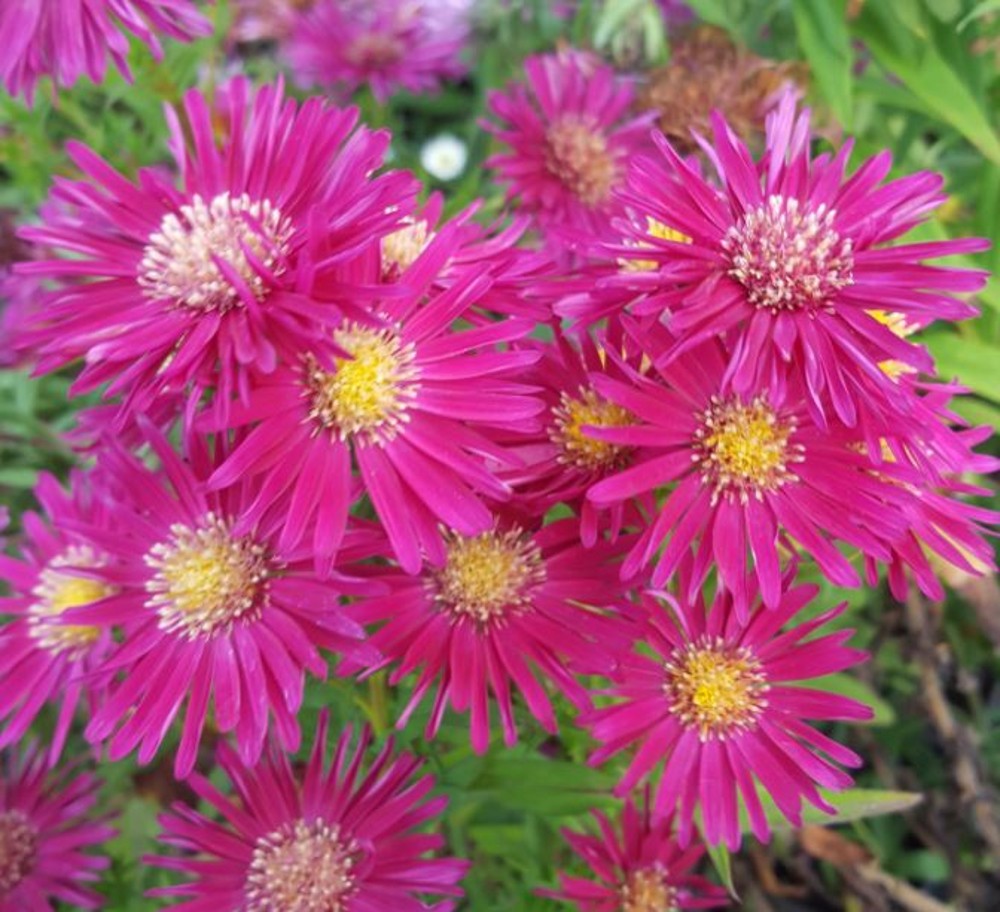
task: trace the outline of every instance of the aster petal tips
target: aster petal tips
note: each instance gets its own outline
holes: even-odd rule
[[[217,820],[180,804],[160,819],[164,843],[185,853],[183,857],[155,856],[148,860],[155,865],[192,874],[190,882],[152,891],[150,895],[182,898],[177,910],[213,908],[263,912],[348,912],[353,909],[417,912],[452,909],[453,903],[441,897],[461,897],[460,881],[469,865],[462,860],[438,856],[444,840],[427,828],[446,807],[445,797],[428,798],[434,783],[430,775],[420,775],[422,762],[408,753],[396,754],[390,741],[370,760],[371,732],[366,728],[355,743],[349,726],[337,740],[331,765],[326,762],[328,714],[321,715],[311,756],[303,769],[294,768],[289,757],[272,743],[259,764],[248,766],[225,744],[220,745],[218,763],[232,784],[233,795],[225,795],[200,774],[189,781],[196,794],[219,812]]]
[[[583,721],[602,745],[592,759],[597,763],[635,744],[637,748],[618,788],[622,794],[659,769],[654,806],[657,814],[677,813],[679,841],[685,846],[693,840],[695,816],[699,812],[706,842],[738,848],[742,839],[738,806],[744,803],[754,836],[767,841],[771,828],[762,810],[758,788],[768,793],[783,816],[800,826],[803,800],[822,810],[833,811],[817,787],[839,790],[850,786],[852,778],[839,767],[861,765],[860,757],[810,726],[812,720],[865,720],[873,717],[870,708],[852,699],[807,686],[809,679],[848,668],[866,659],[866,654],[843,645],[850,631],[818,633],[844,606],[805,622],[793,623],[811,594],[800,588],[783,588],[781,603],[771,611],[758,604],[745,620],[736,615],[730,596],[723,594],[706,610],[703,603],[682,601],[677,611],[651,601],[645,651],[622,660],[611,690],[622,702],[593,711]]]

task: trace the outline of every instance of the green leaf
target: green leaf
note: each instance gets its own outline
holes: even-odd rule
[[[647,0],[610,0],[603,8],[595,28],[594,39],[594,45],[598,48],[605,48],[614,36],[623,28],[628,21],[638,14],[646,4]]]
[[[921,338],[928,346],[937,361],[938,373],[945,379],[956,378],[971,390],[989,400],[1000,403],[1000,383],[998,379],[997,363],[1000,358],[1000,350],[976,339],[945,332],[926,334]]]
[[[731,860],[731,854],[724,844],[713,846],[707,846],[707,853],[720,880],[737,904],[740,900],[733,880]]]
[[[959,32],[964,31],[968,26],[972,22],[990,13],[1000,10],[1000,0],[983,0],[966,15],[958,24],[956,28]]]
[[[827,0],[818,3],[813,0],[795,0],[793,8],[794,18],[799,40],[822,91],[841,124],[849,129],[853,118],[852,83],[853,58],[845,11],[845,0]]]
[[[897,77],[920,102],[927,113],[953,127],[995,164],[1000,164],[1000,139],[972,90],[940,52],[934,41],[934,34],[922,19],[904,22],[898,18],[907,5],[866,4],[863,15],[856,22],[856,32],[866,43],[881,66]]]
[[[912,808],[924,800],[921,793],[867,789],[850,789],[839,792],[819,788],[820,795],[836,810],[834,814],[829,814],[806,803],[802,811],[803,825],[837,825],[872,817],[903,812]],[[761,792],[760,797],[765,816],[774,830],[788,830],[794,827],[781,813],[768,794]],[[745,832],[749,832],[749,825],[745,815],[742,821]]]
[[[897,720],[894,708],[865,683],[848,673],[836,673],[809,680],[809,686],[860,701],[874,710],[874,717],[868,724],[876,726],[889,726]]]

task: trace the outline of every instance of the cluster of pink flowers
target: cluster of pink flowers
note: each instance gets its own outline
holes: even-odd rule
[[[193,90],[168,120],[177,179],[155,169],[129,180],[84,145],[70,149],[81,176],[57,179],[43,219],[21,235],[50,253],[20,265],[20,275],[45,284],[20,343],[44,373],[82,362],[74,393],[102,390],[108,404],[82,413],[75,440],[95,457],[64,489],[47,477],[37,489],[43,516],[25,516],[20,558],[0,557],[9,622],[0,629],[0,747],[20,741],[46,702],[60,707],[49,758],[32,751],[0,793],[1,908],[42,908],[44,894],[96,905],[65,882],[67,870],[87,878],[98,863],[75,849],[100,840],[104,825],[75,823],[74,837],[52,838],[53,818],[77,815],[93,798],[86,778],[72,801],[40,784],[83,707],[86,738],[110,757],[156,758],[172,728],[180,734],[173,767],[222,820],[179,805],[163,821],[166,844],[198,854],[155,859],[195,878],[165,891],[185,909],[450,910],[467,864],[434,854],[443,841],[423,830],[445,807],[415,758],[386,747],[365,767],[371,733],[340,735],[328,768],[324,716],[305,769],[294,768],[305,679],[381,672],[409,696],[399,726],[424,705],[431,740],[448,712],[467,716],[471,746],[483,753],[496,733],[514,745],[521,711],[555,734],[557,693],[597,742],[594,765],[629,751],[617,794],[626,799],[619,827],[598,814],[598,835],[566,835],[597,880],[565,875],[555,896],[586,910],[693,908],[723,904],[723,893],[690,871],[702,852],[697,839],[739,847],[741,804],[755,836],[769,838],[761,792],[794,824],[807,803],[824,810],[862,760],[811,723],[870,718],[864,705],[807,683],[865,659],[832,623],[844,606],[800,620],[816,591],[796,578],[809,560],[834,584],[855,587],[884,573],[900,598],[910,582],[939,597],[935,559],[975,572],[991,564],[982,529],[997,517],[971,502],[968,475],[995,467],[971,449],[987,432],[961,426],[914,330],[974,313],[958,295],[978,290],[983,274],[924,261],[983,249],[981,240],[893,244],[944,199],[934,174],[886,182],[887,155],[847,173],[848,150],[812,157],[809,118],[788,96],[769,118],[766,153],[757,161],[720,119],[702,149],[713,176],[630,115],[632,85],[598,61],[577,52],[528,59],[526,83],[492,95],[490,127],[502,148],[491,160],[515,207],[512,221],[481,227],[472,208],[447,221],[435,196],[421,207],[413,177],[382,168],[389,135],[356,125],[356,112],[236,78],[210,97]],[[327,51],[343,5],[319,3],[292,41],[305,73],[313,45]],[[219,760],[235,798],[197,772],[208,719],[223,737]],[[430,73],[452,37],[436,35],[424,47]],[[355,83],[371,78],[361,55],[343,63]],[[380,37],[393,32],[378,19],[403,5],[371,6]],[[417,91],[429,87],[411,56],[404,67]],[[67,858],[50,870],[49,837]],[[367,45],[380,64],[390,45]]]

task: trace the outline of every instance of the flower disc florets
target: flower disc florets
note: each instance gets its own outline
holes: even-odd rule
[[[765,204],[745,214],[738,224],[729,229],[722,241],[723,249],[730,259],[730,275],[745,287],[748,299],[755,307],[772,311],[809,311],[829,306],[828,301],[837,292],[853,283],[853,256],[851,238],[842,238],[834,227],[836,212],[821,204],[814,210],[802,208],[796,199],[772,194]]]
[[[695,434],[695,451],[692,458],[700,465],[704,481],[714,487],[713,503],[721,496],[735,497],[745,504],[751,496],[760,499],[764,493],[797,478],[788,465],[802,460],[802,447],[790,441],[796,427],[793,419],[780,417],[761,395],[744,404],[738,396],[728,398],[713,397],[710,405],[701,416],[699,426]]]
[[[349,898],[354,891],[352,846],[341,838],[339,827],[317,820],[310,823],[300,820],[259,839],[254,849],[245,885],[246,903],[244,912],[347,912]]]
[[[355,438],[366,443],[385,443],[393,438],[407,418],[406,412],[418,389],[414,346],[403,342],[394,331],[351,324],[333,334],[335,343],[352,357],[335,359],[335,371],[324,371],[314,360],[310,362],[308,378],[312,399],[310,414],[324,426],[336,432],[340,439]]]
[[[598,207],[607,202],[619,176],[619,167],[609,148],[605,136],[597,122],[585,116],[569,114],[562,117],[548,129],[546,136],[545,162],[549,171],[563,182],[587,207]]]
[[[17,810],[0,812],[0,902],[26,877],[31,873],[35,863],[38,845],[38,833],[24,814]]]
[[[563,392],[558,406],[553,409],[555,421],[550,431],[550,438],[560,449],[559,461],[571,464],[583,469],[608,469],[621,466],[629,451],[629,447],[618,445],[590,436],[582,429],[586,426],[603,427],[625,427],[634,423],[634,418],[628,410],[603,398],[590,387],[580,387],[575,397]]]
[[[469,617],[480,623],[499,622],[510,611],[520,611],[530,604],[529,588],[545,578],[540,549],[517,528],[505,532],[491,531],[474,537],[450,536],[447,542],[447,562],[436,575],[435,600],[456,618]]]
[[[145,585],[150,597],[146,603],[159,613],[161,630],[180,633],[190,638],[213,636],[231,628],[234,622],[256,618],[264,600],[267,572],[264,549],[250,538],[233,536],[231,522],[209,513],[200,526],[172,525],[170,540],[153,545],[144,560],[157,572]]]
[[[72,567],[99,567],[105,562],[89,548],[71,545],[64,553],[53,558],[40,573],[32,593],[38,600],[29,609],[30,635],[52,654],[71,653],[73,657],[81,657],[100,637],[100,628],[89,625],[73,625],[59,623],[59,618],[65,611],[93,603],[113,593],[113,588],[103,582],[74,573]]]
[[[664,689],[671,701],[671,712],[687,726],[698,728],[700,740],[723,739],[756,723],[757,717],[767,705],[765,695],[768,686],[761,664],[748,649],[728,647],[724,642],[705,639],[676,652],[664,666],[667,674]]]
[[[245,193],[233,199],[226,191],[207,202],[197,194],[176,213],[168,213],[148,242],[139,266],[138,281],[150,298],[174,301],[177,305],[201,311],[211,310],[225,312],[240,304],[241,292],[248,290],[258,300],[266,295],[265,273],[282,271],[281,261],[288,251],[288,244],[294,232],[291,222],[268,200],[254,201]]]
[[[621,890],[621,912],[676,912],[677,890],[668,883],[668,872],[658,863],[631,873]]]

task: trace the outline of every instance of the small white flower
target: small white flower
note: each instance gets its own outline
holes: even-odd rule
[[[441,181],[449,181],[455,179],[464,171],[468,157],[468,150],[466,144],[459,138],[451,134],[440,134],[423,145],[420,152],[420,161],[423,168],[431,175]]]

